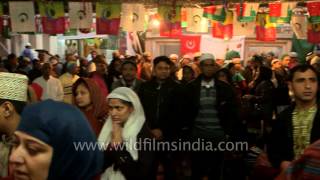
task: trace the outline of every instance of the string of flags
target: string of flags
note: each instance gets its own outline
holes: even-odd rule
[[[159,5],[157,9],[157,14],[149,15],[143,4],[139,3],[118,3],[96,2],[95,23],[92,18],[94,14],[92,6],[92,2],[69,2],[70,11],[65,15],[63,2],[55,1],[46,2],[38,1],[39,15],[35,14],[34,2],[30,1],[9,1],[9,17],[3,13],[3,4],[0,2],[0,33],[8,32],[25,33],[34,32],[32,33],[62,34],[71,29],[78,29],[82,32],[89,32],[92,28],[98,34],[118,35],[121,30],[130,32],[147,30],[149,21],[147,17],[158,20],[160,25],[160,36],[175,38],[181,38],[187,36],[182,32],[201,33],[208,33],[211,26],[211,33],[213,37],[224,39],[230,39],[236,35],[249,35],[256,34],[256,39],[262,41],[276,41],[276,28],[278,24],[290,24],[293,31],[299,39],[306,39],[312,43],[320,43],[320,1],[310,1],[306,2],[307,13],[301,14],[293,13],[298,2],[270,2],[268,5],[269,12],[259,12],[260,4],[255,2],[236,3],[233,8],[229,8],[225,5],[212,5],[201,8],[195,7],[184,7],[175,4],[169,5]]]

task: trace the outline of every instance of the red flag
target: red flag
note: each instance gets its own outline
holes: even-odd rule
[[[102,2],[97,2],[96,7],[96,21],[97,19],[96,26],[96,32],[97,34],[101,34],[118,35],[119,33],[120,22],[121,4],[117,3],[109,4]]]
[[[308,11],[310,15],[310,21],[313,23],[320,23],[320,3],[319,1],[317,2],[307,2],[307,5]]]
[[[195,53],[200,51],[200,46],[201,36],[180,36],[180,40],[181,44],[180,53],[183,54],[191,53]]]
[[[181,8],[182,7],[178,6],[174,8],[164,5],[158,7],[158,11],[160,18],[161,22],[160,27],[160,36],[177,37],[181,36],[182,32],[181,23]]]
[[[313,24],[309,23],[308,25],[308,29],[307,36],[308,42],[315,44],[319,44],[320,42],[320,23],[316,24]]]
[[[272,17],[280,17],[281,15],[281,3],[279,2],[275,2],[273,3],[269,3],[269,15]]]
[[[270,22],[270,18],[268,14],[258,14],[257,17],[256,35],[256,39],[262,41],[275,41],[276,39],[276,29],[273,23]]]
[[[57,18],[59,19],[54,19],[46,17],[42,17],[42,20],[43,32],[49,34],[63,34],[65,31],[65,18],[63,17]]]
[[[38,2],[39,8],[40,13],[42,21],[43,32],[49,34],[63,34],[65,31],[65,24],[64,11],[64,7],[63,2],[54,2],[50,3]]]
[[[212,26],[212,36],[216,38],[227,39],[231,39],[233,36],[233,12],[229,11],[226,12],[226,17],[224,22],[213,21]]]
[[[233,26],[232,24],[228,24],[224,25],[223,23],[219,22],[213,22],[212,27],[212,36],[216,38],[227,39],[231,39],[233,35]]]

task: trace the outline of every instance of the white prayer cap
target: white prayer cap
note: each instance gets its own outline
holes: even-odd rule
[[[297,56],[299,55],[295,52],[292,52],[288,53],[289,56],[295,58],[299,57]]]
[[[174,59],[178,59],[178,55],[176,54],[170,54],[169,58],[171,59],[176,58]]]
[[[0,99],[13,100],[18,101],[27,102],[27,94],[28,84],[28,80],[27,76],[19,74],[13,73],[0,72]]]

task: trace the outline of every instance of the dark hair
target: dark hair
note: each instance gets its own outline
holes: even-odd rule
[[[106,57],[103,55],[97,55],[92,61],[92,62],[97,63],[107,64],[106,60],[105,62]]]
[[[235,66],[235,64],[233,63],[229,63],[226,68],[229,70]]]
[[[161,62],[163,62],[169,65],[170,67],[172,63],[170,59],[166,56],[159,56],[157,57],[153,60],[153,63],[154,67]]]
[[[27,103],[22,101],[11,100],[5,99],[0,99],[0,105],[7,101],[8,101],[13,104],[14,107],[16,112],[19,114],[21,114]]]
[[[227,76],[227,80],[231,85],[232,83],[232,75],[229,70],[230,69],[225,68],[221,68],[223,69],[218,70],[215,75],[215,77],[217,80],[220,74],[221,73],[225,74],[226,78]]]
[[[253,62],[257,62],[261,64],[262,64],[264,60],[262,56],[258,55],[254,55],[251,60]]]
[[[302,64],[298,65],[292,68],[290,71],[288,78],[289,81],[292,81],[295,73],[298,72],[306,72],[308,70],[312,70],[316,75],[317,79],[319,78],[319,74],[314,67],[308,64]]]
[[[115,98],[109,98],[112,99],[117,99],[121,101],[121,103],[122,103],[130,107],[134,107],[133,106],[132,102],[126,101],[121,99]]]
[[[123,62],[121,66],[121,71],[125,65],[129,64],[132,65],[137,71],[137,66],[135,62],[130,60],[127,60]]]
[[[263,81],[266,81],[271,80],[272,76],[272,70],[270,68],[263,66],[261,66],[259,70],[260,71],[259,74],[258,78],[255,80],[255,84],[257,85]]]
[[[7,58],[8,60],[13,59],[17,57],[14,53],[12,53],[8,55]]]

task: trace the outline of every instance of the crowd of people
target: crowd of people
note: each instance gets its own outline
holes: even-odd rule
[[[228,51],[224,60],[215,58],[213,54],[203,53],[187,54],[180,58],[176,55],[152,57],[150,52],[134,56],[123,56],[117,50],[113,54],[113,58],[109,65],[105,56],[93,51],[91,61],[73,54],[66,54],[63,62],[58,55],[47,58],[41,53],[36,57],[29,53],[27,48],[20,58],[12,53],[0,62],[0,178],[9,179],[92,179],[118,180],[155,179],[253,179],[284,179],[320,179],[319,149],[320,127],[318,94],[319,88],[320,55],[315,52],[311,53],[304,59],[298,59],[298,53],[292,52],[280,56],[270,52],[266,54],[256,54],[244,62],[237,51]],[[217,148],[221,142],[244,142],[248,145],[246,149],[226,151],[222,150],[190,149],[141,148],[147,140],[158,144],[184,142],[196,143],[199,139],[203,142],[210,142]],[[77,150],[76,143],[90,144],[88,149]],[[140,148],[132,147],[138,143]]]

